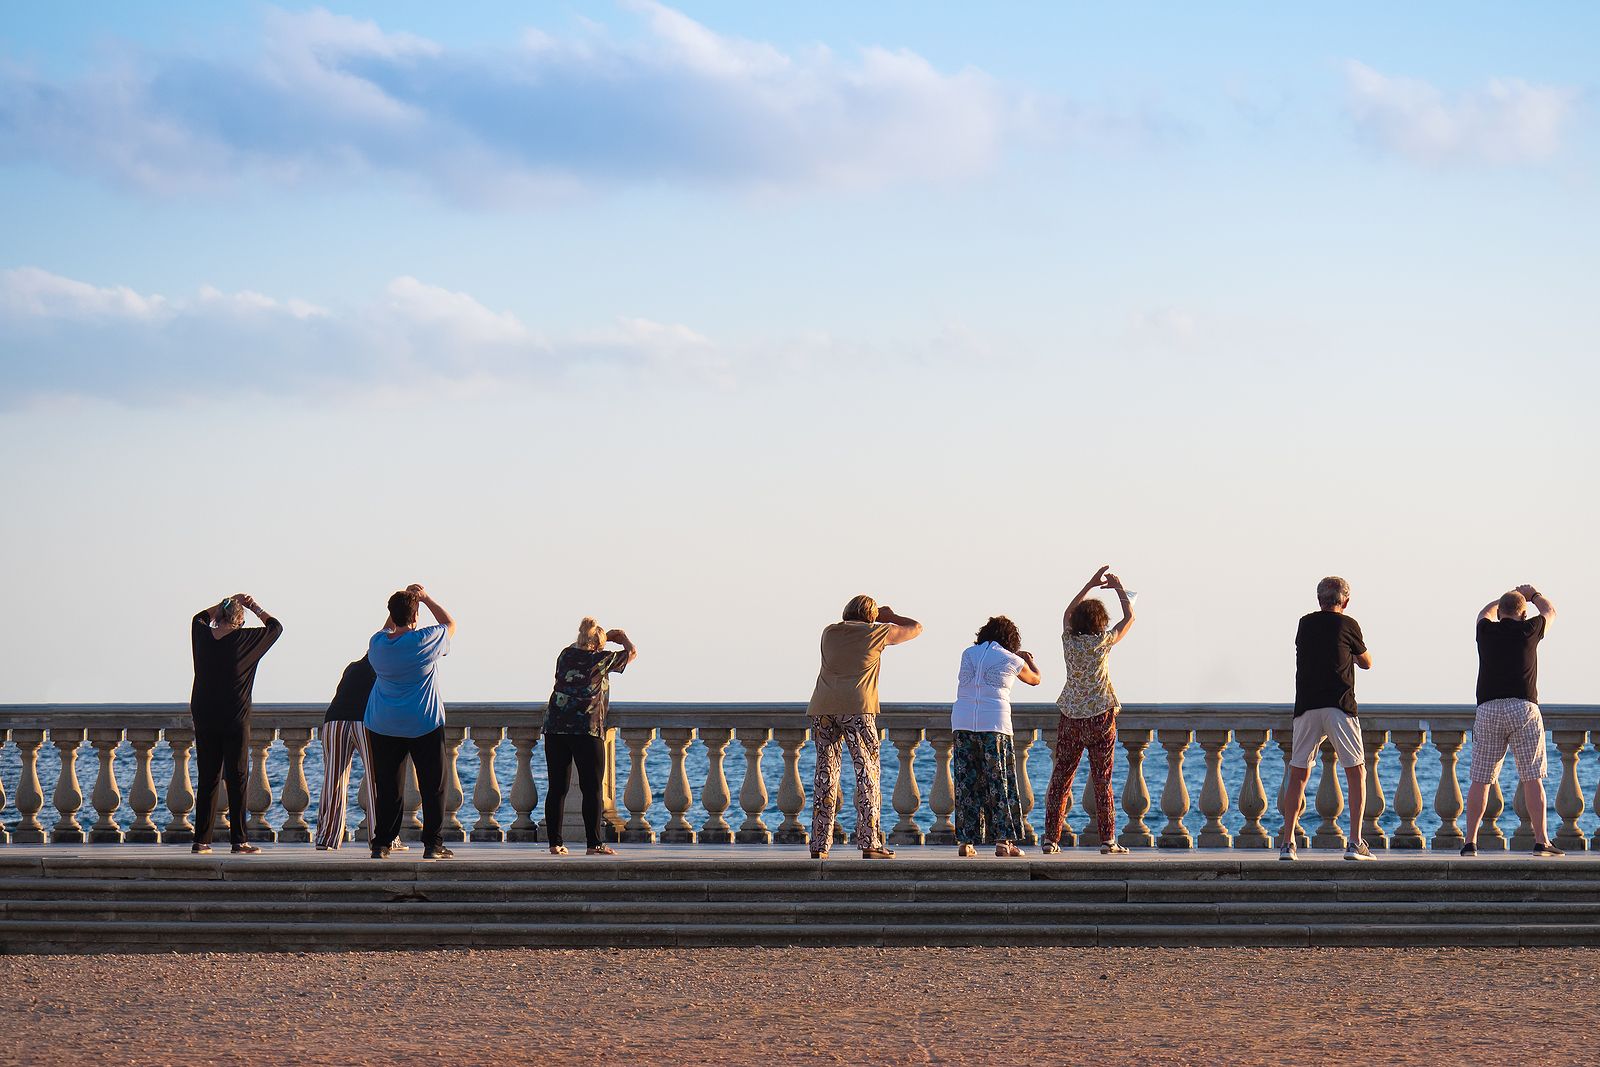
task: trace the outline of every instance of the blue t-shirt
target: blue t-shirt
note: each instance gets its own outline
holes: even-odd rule
[[[382,630],[370,638],[368,658],[377,676],[367,703],[364,721],[367,729],[382,734],[400,737],[421,737],[442,726],[445,721],[444,709],[435,684],[436,662],[449,652],[449,635],[446,626],[436,625],[406,632],[394,637]]]

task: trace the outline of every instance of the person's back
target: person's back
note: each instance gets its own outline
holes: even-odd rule
[[[851,620],[834,623],[825,628],[821,636],[821,665],[809,709],[811,716],[875,716],[879,711],[878,689],[882,650],[887,646],[894,627],[885,623]]]
[[[1021,656],[1010,652],[994,640],[969,646],[963,653],[959,671],[957,697],[952,710],[952,729],[982,732],[996,732],[1008,734],[1012,732],[1010,696],[1012,687],[1019,674],[1027,665]]]
[[[1308,711],[1323,708],[1337,708],[1349,715],[1358,714],[1354,677],[1357,659],[1366,649],[1363,634],[1357,621],[1342,612],[1320,610],[1304,615],[1299,621],[1295,638],[1296,668],[1294,714],[1298,716]]]
[[[1479,668],[1476,691],[1477,703],[1481,705],[1494,700],[1515,699],[1537,704],[1537,649],[1546,632],[1546,617],[1541,613],[1528,618],[1502,617],[1496,619],[1479,618],[1476,629],[1476,640],[1479,658]]]
[[[202,611],[192,619],[191,636],[194,675],[191,696],[191,710],[197,729],[231,729],[246,721],[252,709],[253,687],[260,660],[282,634],[282,624],[270,617],[263,627],[239,627],[221,637],[213,637],[209,615]]]
[[[380,733],[403,737],[421,736],[444,724],[444,709],[435,684],[438,660],[449,652],[449,636],[446,626],[436,625],[397,633],[381,630],[371,638],[367,657],[376,675],[367,704],[365,718],[367,727]]]

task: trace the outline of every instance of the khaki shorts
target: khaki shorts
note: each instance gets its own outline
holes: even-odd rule
[[[1365,762],[1359,718],[1336,708],[1309,709],[1294,719],[1293,725],[1291,767],[1299,769],[1309,769],[1324,736],[1332,742],[1340,766],[1346,768],[1363,766]]]

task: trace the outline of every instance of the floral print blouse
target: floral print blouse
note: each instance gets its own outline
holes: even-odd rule
[[[1117,636],[1112,629],[1101,633],[1087,634],[1063,633],[1062,638],[1066,677],[1057,705],[1063,715],[1072,718],[1093,718],[1120,707],[1109,677],[1108,657]]]
[[[561,652],[556,663],[554,688],[547,707],[543,729],[546,734],[605,736],[609,697],[609,674],[623,672],[628,662],[627,650],[593,651],[568,646]]]

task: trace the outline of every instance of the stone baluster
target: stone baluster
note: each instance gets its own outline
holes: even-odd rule
[[[465,801],[465,796],[458,770],[460,751],[465,740],[467,731],[464,726],[445,725],[444,730],[445,753],[444,774],[445,795],[443,803],[442,836],[447,843],[457,843],[467,840],[467,833],[459,818],[459,812]]]
[[[10,833],[4,825],[0,823],[0,844],[10,843]],[[3,776],[0,776],[0,811],[6,806],[6,793],[4,785]],[[10,729],[0,729],[0,750],[4,749],[5,744],[10,738]]]
[[[657,834],[648,817],[648,811],[655,799],[646,766],[649,748],[656,735],[655,728],[622,728],[622,737],[629,751],[630,770],[624,792],[624,803],[630,814],[621,836],[622,842],[655,843]]]
[[[1092,818],[1086,830],[1085,838],[1082,842],[1069,820],[1076,802],[1073,790],[1068,788],[1063,799],[1062,808],[1061,834],[1057,842],[1062,848],[1070,848],[1086,842],[1089,835],[1094,835],[1097,829]],[[1057,757],[1053,746],[1051,752],[1052,772],[1054,773]],[[1080,758],[1080,768],[1087,762],[1085,753]]]
[[[43,844],[47,839],[47,832],[38,818],[38,813],[42,810],[44,798],[37,768],[38,751],[44,742],[45,732],[39,729],[19,729],[12,732],[12,738],[17,747],[20,765],[19,781],[15,803],[20,818],[10,834],[14,844]]]
[[[97,814],[96,820],[89,830],[88,839],[91,843],[122,843],[123,835],[116,821],[116,814],[121,805],[122,797],[115,775],[114,758],[122,739],[122,730],[97,728],[88,731],[88,737],[98,759],[98,770],[91,792],[91,803]]]
[[[699,843],[718,844],[731,844],[734,839],[733,831],[724,814],[730,803],[731,796],[724,769],[726,749],[734,733],[730,728],[701,728],[698,733],[708,759],[707,777],[701,791],[701,804],[707,816],[697,835]]]
[[[1167,820],[1157,841],[1158,847],[1188,849],[1194,847],[1194,842],[1183,822],[1190,809],[1190,796],[1183,775],[1185,752],[1192,739],[1192,732],[1184,729],[1159,729],[1157,733],[1158,741],[1166,752],[1167,772],[1161,796],[1161,809]]]
[[[1287,788],[1291,771],[1292,749],[1292,727],[1272,730],[1272,738],[1280,753],[1283,766],[1277,807],[1282,811],[1284,794]],[[1302,794],[1297,817],[1295,838],[1297,846],[1303,849],[1309,847],[1309,838],[1304,829],[1304,817],[1307,805],[1304,792]],[[1280,840],[1276,842],[1281,848],[1282,843],[1280,830]]]
[[[1204,821],[1199,837],[1199,846],[1203,848],[1230,848],[1233,843],[1232,835],[1224,825],[1222,819],[1229,809],[1229,796],[1222,777],[1221,766],[1224,752],[1231,738],[1231,730],[1203,730],[1196,732],[1196,739],[1204,751],[1205,777],[1200,798],[1200,808]]]
[[[914,819],[921,806],[921,793],[914,774],[914,757],[923,735],[923,730],[894,728],[888,731],[888,737],[895,750],[897,758],[897,778],[892,797],[893,806],[897,814],[897,821],[887,838],[891,844],[922,845],[926,837]]]
[[[304,843],[312,840],[312,830],[305,816],[311,800],[304,767],[307,749],[313,736],[311,727],[282,728],[279,735],[285,746],[288,767],[281,793],[281,803],[285,811],[285,817],[276,838],[284,842]]]
[[[1330,741],[1325,739],[1318,749],[1322,764],[1316,798],[1316,808],[1320,821],[1311,841],[1312,848],[1342,850],[1346,844],[1346,837],[1339,827],[1338,819],[1344,808],[1343,784],[1340,780],[1343,772],[1337,763],[1336,753]]]
[[[735,836],[737,842],[743,844],[770,844],[773,836],[763,817],[769,798],[763,770],[764,748],[771,735],[771,729],[740,727],[737,732],[737,738],[745,753],[745,770],[739,794],[740,806],[744,813],[744,819]]]
[[[86,837],[75,816],[82,805],[83,797],[75,763],[77,750],[86,737],[85,729],[52,728],[49,737],[59,752],[60,768],[52,797],[52,804],[58,814],[58,820],[50,835],[52,843],[80,844],[85,842]]]
[[[419,842],[421,838],[423,824],[420,817],[421,797],[417,775],[411,759],[408,755],[405,759],[403,795],[403,811],[399,839],[406,842]]]
[[[1584,798],[1577,781],[1577,766],[1579,754],[1587,742],[1588,731],[1559,730],[1554,732],[1553,737],[1562,766],[1562,775],[1555,799],[1556,810],[1562,821],[1554,836],[1554,844],[1568,851],[1588,850],[1588,840],[1577,824],[1585,809]]]
[[[1240,748],[1246,768],[1237,805],[1245,823],[1234,840],[1234,848],[1271,848],[1272,841],[1262,822],[1267,800],[1260,774],[1260,757],[1269,736],[1266,730],[1235,731],[1234,739]]]
[[[613,726],[606,729],[603,741],[602,762],[600,833],[603,841],[620,842],[625,823],[617,806],[617,745],[619,729]],[[581,793],[579,808],[581,815]]]
[[[806,805],[805,786],[799,771],[800,753],[809,737],[809,729],[779,728],[772,732],[782,754],[783,770],[778,789],[777,804],[783,815],[783,820],[774,832],[774,842],[780,844],[807,843],[807,829],[799,818]]]
[[[477,817],[470,835],[472,842],[502,842],[507,838],[496,816],[502,801],[502,794],[495,766],[495,759],[499,745],[505,734],[504,727],[473,725],[470,732],[478,753],[478,769],[472,798]]]
[[[1464,843],[1464,837],[1458,821],[1464,810],[1463,799],[1457,774],[1458,758],[1466,737],[1465,730],[1433,730],[1432,740],[1440,755],[1440,775],[1435,797],[1435,810],[1442,823],[1432,839],[1432,848],[1436,851],[1458,850]]]
[[[512,726],[507,729],[507,734],[512,742],[515,756],[515,770],[511,793],[511,801],[515,814],[513,822],[506,832],[506,840],[510,842],[534,842],[539,840],[538,824],[532,816],[539,803],[539,795],[532,771],[532,754],[540,736],[540,726]]]
[[[1122,808],[1127,818],[1117,840],[1126,847],[1154,847],[1156,840],[1145,819],[1151,807],[1151,799],[1144,773],[1145,752],[1154,737],[1154,731],[1147,729],[1123,729],[1119,727],[1118,738],[1127,756],[1127,771],[1122,796]]]
[[[1498,823],[1504,811],[1504,797],[1497,777],[1488,787],[1484,817],[1478,835],[1477,846],[1480,851],[1505,851],[1507,847],[1507,837]]]
[[[1524,792],[1519,781],[1518,787],[1513,790],[1513,810],[1518,818],[1518,825],[1512,836],[1510,846],[1512,850],[1520,852],[1530,851],[1535,843],[1530,815]]]
[[[670,816],[659,836],[664,843],[695,843],[697,835],[685,816],[693,800],[685,766],[687,749],[696,736],[696,730],[689,728],[662,728],[660,734],[668,749],[670,768],[663,801]]]
[[[1382,830],[1379,821],[1386,808],[1386,802],[1379,776],[1379,768],[1382,751],[1388,741],[1388,731],[1363,728],[1362,737],[1365,759],[1365,774],[1364,807],[1360,836],[1372,849],[1389,848],[1388,835]],[[1354,834],[1357,828],[1351,827]]]
[[[175,728],[167,728],[165,733],[172,755],[172,772],[166,794],[166,805],[171,816],[161,838],[166,843],[191,843],[194,837],[194,825],[189,813],[195,809],[196,797],[190,776],[190,762],[194,741],[194,731],[190,728]]]
[[[126,735],[135,756],[135,771],[130,784],[129,801],[134,817],[123,839],[130,843],[160,843],[162,836],[152,816],[159,800],[152,769],[152,751],[159,739],[160,731],[156,729],[128,729]]]
[[[1037,844],[1039,837],[1031,821],[1036,805],[1036,799],[1029,775],[1029,762],[1034,741],[1038,735],[1037,729],[1022,729],[1014,731],[1013,743],[1016,759],[1018,794],[1022,820],[1021,831],[1023,844]]]
[[[276,840],[276,835],[265,816],[274,802],[267,770],[267,758],[276,733],[273,727],[253,727],[250,731],[250,772],[246,793],[246,806],[249,814],[246,823],[246,837],[248,841],[271,842]]]
[[[1422,796],[1416,773],[1416,764],[1419,750],[1424,741],[1424,734],[1419,730],[1393,731],[1391,736],[1399,755],[1400,774],[1395,796],[1394,809],[1399,818],[1399,824],[1389,844],[1390,849],[1419,850],[1427,846],[1416,820],[1422,812]]]
[[[934,817],[932,825],[924,837],[927,844],[954,844],[956,840],[954,823],[951,818],[955,807],[952,768],[953,732],[948,728],[935,728],[927,731],[927,738],[934,751],[935,761],[935,773],[930,792],[929,805]]]

